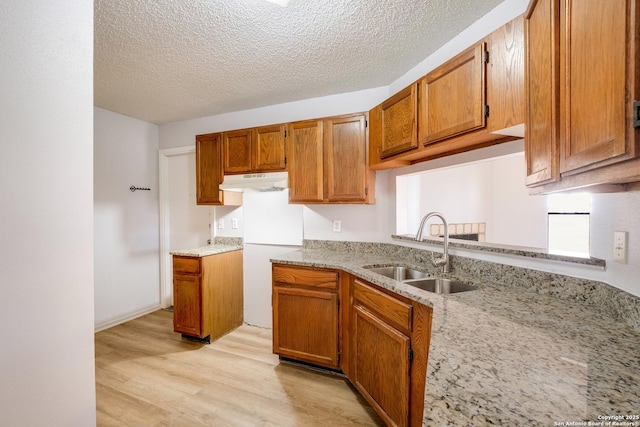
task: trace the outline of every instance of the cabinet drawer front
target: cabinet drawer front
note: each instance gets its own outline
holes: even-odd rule
[[[173,269],[174,273],[191,274],[200,274],[200,258],[192,257],[183,257],[173,256]]]
[[[290,267],[274,265],[272,273],[274,283],[282,283],[315,287],[325,289],[337,289],[338,283],[338,274],[336,271],[311,269],[295,267]]]
[[[356,302],[364,306],[383,317],[390,325],[408,334],[411,330],[412,324],[412,306],[384,293],[361,281],[356,279],[353,284],[353,297]]]

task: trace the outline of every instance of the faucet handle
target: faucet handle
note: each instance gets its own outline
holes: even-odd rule
[[[443,266],[447,264],[448,262],[448,260],[444,257],[440,257],[438,258],[433,258],[433,262],[435,266]]]

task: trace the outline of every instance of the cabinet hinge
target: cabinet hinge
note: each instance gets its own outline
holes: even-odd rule
[[[366,197],[368,194],[368,187],[365,187],[364,193]]]
[[[287,136],[287,132],[285,129],[284,134],[285,139]]]
[[[340,362],[341,358],[341,354],[342,353],[338,352],[337,357],[337,361]]]
[[[637,100],[633,102],[633,124],[634,128],[640,128],[640,100]]]
[[[284,162],[285,166],[287,163],[287,158],[285,155]]]
[[[340,301],[341,300],[337,299],[337,304],[338,310],[340,307]]]
[[[413,360],[414,355],[413,352],[412,348],[410,347],[408,352],[408,356],[409,364],[411,364]]]
[[[368,126],[368,120],[365,120],[365,128],[369,127]]]
[[[489,62],[489,51],[485,51],[484,54],[484,62],[488,64]]]
[[[484,108],[484,115],[485,117],[489,117],[489,111],[490,113],[489,105],[485,105]]]

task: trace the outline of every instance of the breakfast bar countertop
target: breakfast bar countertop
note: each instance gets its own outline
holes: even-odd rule
[[[225,237],[215,237],[213,244],[206,245],[190,249],[183,249],[170,251],[171,255],[191,257],[201,257],[239,250],[243,250],[243,238]]]
[[[398,264],[425,269],[432,268],[425,263],[420,265],[396,254],[371,251],[306,248],[272,258],[271,262],[295,265],[339,269],[434,308],[428,361],[423,426],[546,425],[613,425],[640,426],[640,333],[595,306],[573,299],[564,299],[519,287],[513,287],[470,279],[478,290],[446,295],[431,293],[374,273],[362,267]]]
[[[192,257],[203,257],[238,250],[242,250],[244,246],[239,245],[213,244],[191,249],[180,250],[170,251],[171,255],[183,256]]]

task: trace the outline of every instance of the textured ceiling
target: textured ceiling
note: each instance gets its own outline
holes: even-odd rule
[[[504,0],[292,0],[284,7],[261,0],[95,0],[94,102],[96,106],[150,122],[159,124],[292,101],[388,85]]]

